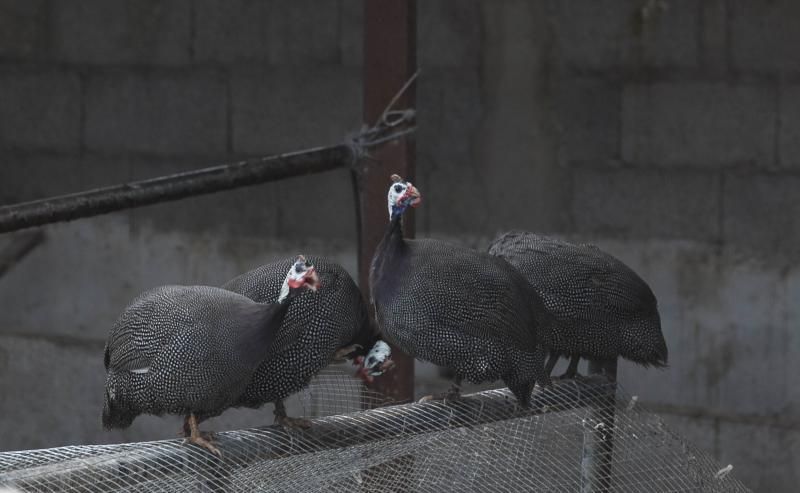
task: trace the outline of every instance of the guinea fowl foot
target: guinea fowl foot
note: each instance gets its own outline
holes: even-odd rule
[[[275,422],[285,428],[294,429],[300,429],[304,430],[309,429],[313,426],[310,420],[301,418],[296,418],[285,416],[276,416]]]
[[[445,403],[460,400],[461,396],[460,389],[460,381],[458,381],[447,391],[443,393],[429,395],[425,396],[418,400],[418,403],[422,403],[437,400],[441,400]]]
[[[560,380],[569,380],[582,381],[586,380],[586,377],[577,372],[573,373],[569,372],[566,372],[560,376],[554,377]]]
[[[311,421],[303,418],[294,418],[287,416],[285,407],[282,401],[275,401],[274,417],[275,415],[275,423],[280,425],[288,429],[308,429],[312,427]]]
[[[460,393],[456,393],[447,391],[449,392],[428,395],[423,397],[418,400],[418,403],[423,403],[433,401],[442,401],[445,403],[452,402],[460,400],[461,396]]]
[[[198,435],[193,437],[186,437],[183,442],[183,444],[191,443],[206,449],[207,450],[218,457],[222,458],[222,453],[211,441],[207,439],[202,436]]]
[[[184,432],[185,436],[183,444],[191,443],[206,449],[213,454],[221,458],[223,453],[212,443],[214,432],[203,432],[199,431],[197,418],[191,413],[186,419],[184,423]]]
[[[571,356],[569,365],[566,371],[560,376],[555,378],[562,380],[573,380],[580,381],[585,378],[577,372],[580,359],[580,356]]]

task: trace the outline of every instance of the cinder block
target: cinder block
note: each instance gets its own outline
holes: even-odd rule
[[[355,245],[357,240],[356,219],[356,201],[354,195],[351,175],[349,170],[337,170],[322,174],[301,176],[275,183],[273,189],[276,193],[275,200],[278,210],[277,238],[290,238],[295,241],[323,238],[327,241],[336,241],[345,242]],[[255,229],[259,223],[253,221],[252,225]]]
[[[243,240],[254,239],[276,238],[278,221],[280,216],[278,209],[279,192],[285,182],[278,183],[268,183],[182,199],[177,201],[153,205],[131,211],[131,218],[134,231],[144,234],[167,234],[174,233],[230,237]],[[135,179],[146,179],[173,173],[193,170],[236,160],[230,158],[218,161],[208,161],[186,160],[182,162],[159,159],[143,159],[131,160],[132,173]]]
[[[426,203],[414,212],[418,231],[425,231],[451,234],[460,231],[472,235],[476,234],[476,225],[485,223],[488,211],[485,207],[470,206],[469,201],[480,194],[480,186],[486,185],[479,172],[476,149],[484,106],[480,76],[477,68],[449,68],[434,67],[421,73],[417,91],[418,130],[415,136],[417,143],[417,184],[421,189]],[[443,215],[435,211],[447,210],[449,214]]]
[[[57,156],[50,154],[33,154],[27,153],[23,155],[6,154],[0,170],[0,181],[3,185],[0,191],[0,205],[40,199],[63,194],[78,192],[100,187],[114,185],[128,181],[128,165],[126,161],[113,158],[95,159],[89,157]]]
[[[81,83],[77,74],[61,72],[33,73],[12,73],[0,73],[0,148],[14,148],[71,151],[80,148],[81,107]]]
[[[578,161],[600,161],[620,158],[621,95],[622,91],[620,84],[596,78],[571,78],[558,85],[558,117],[561,136],[560,143],[560,155],[565,162]]]
[[[717,75],[724,74],[728,69],[728,2],[724,0],[709,0],[700,3],[702,20],[701,39],[701,54],[702,66],[705,71]]]
[[[783,371],[786,384],[785,389],[786,390],[784,411],[787,415],[800,416],[800,387],[791,383],[793,375],[800,374],[800,359],[794,356],[800,353],[800,331],[794,329],[800,319],[800,304],[795,302],[800,298],[800,266],[795,262],[783,271],[784,286],[787,303],[785,311],[785,319],[789,321],[785,328],[785,340],[783,344],[783,352],[786,356],[782,358],[786,365]]]
[[[572,212],[576,230],[582,233],[607,234],[643,238],[672,238],[697,239],[713,241],[719,238],[719,212],[720,180],[717,173],[689,172],[675,172],[628,169],[575,169],[574,174]]]
[[[622,64],[625,51],[630,42],[634,30],[633,20],[636,13],[635,3],[630,1],[606,0],[570,0],[556,3],[554,19],[558,48],[566,65],[588,69],[600,69],[616,67]]]
[[[785,347],[793,329],[786,321],[785,314],[788,303],[781,268],[748,263],[733,263],[725,261],[716,275],[709,276],[716,281],[716,286],[707,284],[697,297],[684,299],[683,315],[689,323],[684,325],[691,335],[689,340],[694,340],[693,357],[683,363],[695,379],[697,403],[720,412],[757,416],[774,416],[786,413],[790,404],[786,389],[790,386],[789,364]],[[687,272],[683,277],[688,281],[701,277]]]
[[[1,0],[0,5],[0,58],[21,58],[28,59],[41,57],[45,48],[46,30],[46,9],[47,5],[44,0]]]
[[[797,28],[796,20],[800,17],[800,3],[790,0],[777,0],[769,2],[753,2],[746,0],[732,0],[729,5],[730,13],[729,31],[730,35],[730,50],[733,67],[738,70],[750,70],[780,72],[800,71],[800,60],[797,56],[796,48],[800,43],[800,32]]]
[[[361,73],[357,68],[333,67],[319,67],[303,69],[283,67],[271,70],[257,71],[241,71],[234,74],[232,79],[233,131],[233,148],[236,153],[274,153],[292,151],[323,145],[337,144],[344,141],[345,136],[359,129],[362,121],[362,99]]]
[[[800,186],[800,177],[791,176],[731,173],[725,177],[724,202],[724,240],[726,245],[735,248],[743,248],[773,257],[777,254],[789,255],[790,258],[798,258],[799,251],[797,246],[800,241],[800,196],[797,192]]]
[[[776,89],[767,85],[739,85],[692,83],[657,83],[650,85],[635,84],[625,87],[623,95],[623,121],[622,125],[623,159],[628,162],[639,164],[691,166],[715,166],[740,163],[770,165],[775,161],[776,105]]]
[[[226,81],[221,74],[206,71],[173,73],[169,72],[151,72],[142,74],[119,71],[89,76],[86,94],[86,147],[91,150],[166,153],[170,154],[213,153],[225,153],[227,142],[227,110]]]
[[[719,427],[719,460],[721,466],[734,465],[731,473],[753,491],[789,493],[796,490],[798,477],[797,472],[800,468],[800,432],[795,428],[778,427],[759,423],[740,423],[721,420]]]
[[[657,67],[697,67],[699,60],[700,15],[701,3],[691,0],[672,0],[668,2],[641,2],[635,4],[631,19],[632,31],[629,44],[624,47],[628,50],[627,57],[631,63],[640,62],[646,66]],[[641,60],[636,58],[640,52]]]
[[[220,0],[201,0],[194,3],[195,26],[194,31],[194,58],[198,61],[209,61],[227,63],[247,62],[252,63],[264,63],[269,61],[270,51],[269,42],[270,30],[265,28],[268,22],[270,2],[247,0],[226,1]]]
[[[363,60],[364,8],[364,0],[341,0],[340,14],[341,18],[340,23],[340,51],[341,63],[346,66],[363,66]]]
[[[270,37],[268,41],[271,55],[270,59],[273,64],[286,65],[297,65],[332,64],[340,62],[339,35],[339,2],[320,2],[312,0],[276,0],[271,6],[267,27]]]
[[[68,62],[102,64],[134,63],[139,64],[181,64],[190,62],[191,40],[191,12],[189,0],[162,2],[155,0],[90,0],[78,3],[54,2],[52,6],[52,44],[57,58]]]
[[[781,87],[779,107],[780,116],[779,153],[779,162],[781,167],[796,169],[800,169],[800,85],[786,85]]]
[[[430,154],[433,160],[441,166],[452,166],[454,172],[459,166],[458,162],[470,161],[474,159],[476,144],[486,104],[483,99],[481,75],[477,68],[466,67],[464,68],[433,68],[425,73],[418,89],[418,99],[420,130],[417,134],[418,146],[423,153]],[[423,106],[427,101],[429,106]]]
[[[455,3],[439,0],[418,3],[418,50],[419,62],[423,67],[438,66],[458,67],[477,66],[482,62],[481,29],[482,24],[480,3],[474,0]]]
[[[664,421],[670,431],[677,434],[686,442],[698,450],[706,454],[715,459],[717,452],[715,448],[717,441],[716,420],[710,417],[675,414],[671,414],[657,411],[658,416]],[[734,476],[739,477],[734,472]]]
[[[3,367],[0,389],[4,395],[14,397],[3,399],[0,408],[4,418],[2,424],[4,439],[0,446],[5,450],[29,449],[102,441],[105,437],[101,426],[102,392],[104,382],[103,341],[63,340],[58,343],[39,338],[0,336],[0,358]]]

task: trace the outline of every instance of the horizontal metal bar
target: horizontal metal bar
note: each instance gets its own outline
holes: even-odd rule
[[[315,148],[302,151],[220,165],[151,179],[23,203],[0,207],[0,233],[8,232],[55,222],[65,221],[108,213],[120,210],[242,187],[292,177],[332,170],[349,166],[357,157],[357,148],[342,144],[337,146]]]
[[[145,478],[162,486],[169,481],[184,482],[191,478],[219,483],[242,469],[266,460],[280,460],[294,456],[319,453],[382,441],[405,440],[417,435],[441,432],[529,416],[561,412],[594,405],[600,399],[613,398],[615,386],[602,377],[589,377],[584,380],[555,382],[553,389],[534,392],[532,409],[521,409],[508,389],[491,390],[469,395],[451,403],[433,402],[398,405],[354,413],[313,419],[311,429],[300,433],[273,426],[247,430],[217,433],[215,441],[222,453],[222,457],[218,458],[195,446],[181,446],[178,440],[133,444],[67,447],[39,451],[47,458],[70,457],[64,460],[35,460],[36,451],[0,454],[0,463],[15,464],[15,454],[23,454],[26,458],[18,467],[0,472],[0,483],[20,487],[27,491],[37,491],[53,487],[78,491],[113,491],[115,487],[122,487],[135,478]]]

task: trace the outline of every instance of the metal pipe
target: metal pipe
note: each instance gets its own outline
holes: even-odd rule
[[[584,423],[585,428],[581,467],[581,493],[594,493],[611,491],[612,485],[612,461],[613,457],[616,399],[616,389],[617,359],[602,361],[589,360],[589,372],[590,378],[602,378],[610,383],[608,392],[594,400],[591,405],[591,409]]]
[[[344,144],[336,146],[321,147],[273,156],[246,160],[135,182],[18,204],[0,207],[0,234],[55,222],[65,221],[108,213],[120,210],[210,193],[292,177],[327,171],[350,166],[356,160],[357,148]]]
[[[416,2],[412,0],[371,0],[364,3],[364,118],[368,124],[380,121],[390,102],[400,108],[415,108],[414,85],[398,95],[398,91],[416,74]],[[356,170],[356,181],[359,191],[359,278],[361,288],[367,293],[369,274],[372,256],[387,227],[386,194],[390,183],[389,178],[394,172],[413,181],[415,166],[415,145],[413,139],[405,139],[391,145],[383,146],[375,151],[369,163],[365,163]],[[394,369],[376,380],[371,388],[389,397],[396,402],[410,401],[414,396],[414,363],[412,358],[393,347]],[[404,231],[407,237],[414,237],[413,213],[404,219]]]

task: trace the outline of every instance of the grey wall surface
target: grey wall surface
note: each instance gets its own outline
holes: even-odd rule
[[[419,1],[418,171],[414,179],[426,200],[416,212],[419,234],[484,246],[495,233],[515,227],[598,243],[637,269],[658,295],[671,366],[663,372],[622,365],[621,383],[700,447],[711,452],[756,491],[794,491],[800,469],[800,329],[800,157],[800,4],[790,1],[705,0],[431,1]],[[362,1],[132,0],[0,0],[0,203],[5,204],[260,155],[337,142],[361,125]],[[0,278],[0,450],[165,437],[178,431],[178,419],[141,418],[126,432],[108,433],[99,428],[103,375],[101,350],[108,328],[127,302],[144,289],[166,283],[217,284],[264,261],[301,251],[333,256],[354,272],[355,226],[349,175],[335,172],[45,227],[45,242]],[[228,413],[209,427],[222,428],[261,424],[270,410]],[[0,236],[0,249],[12,239]]]

